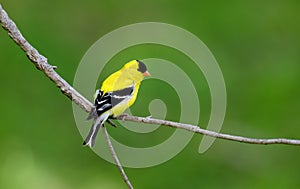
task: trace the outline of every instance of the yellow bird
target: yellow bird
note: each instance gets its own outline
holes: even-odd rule
[[[87,119],[87,120],[94,119],[94,122],[90,130],[88,135],[83,143],[83,146],[87,146],[93,147],[95,143],[96,136],[100,126],[103,126],[105,121],[111,122],[107,119],[114,118],[120,115],[135,102],[141,82],[145,76],[151,76],[147,69],[146,65],[142,62],[138,60],[132,60],[124,65],[121,69],[114,73],[104,80],[100,89],[96,91],[95,96],[94,107],[91,111]]]

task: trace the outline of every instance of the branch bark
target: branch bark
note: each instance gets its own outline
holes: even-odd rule
[[[121,175],[122,175],[123,179],[127,185],[130,189],[133,189],[133,187],[130,182],[130,181],[127,176],[123,169],[121,164],[114,149],[112,144],[105,126],[101,126],[106,140],[108,144],[110,151],[114,159],[114,160],[118,167]]]
[[[118,119],[122,120],[152,124],[158,124],[175,128],[185,129],[186,130],[200,134],[218,138],[228,140],[235,141],[243,143],[256,144],[265,144],[263,145],[272,144],[283,144],[296,145],[300,145],[300,140],[295,139],[277,138],[264,139],[258,138],[252,138],[240,136],[233,135],[229,134],[219,133],[212,131],[207,130],[194,125],[170,121],[144,117],[132,116],[122,115],[118,117]]]
[[[79,93],[68,83],[54,70],[56,67],[49,64],[46,58],[38,52],[38,50],[33,47],[23,36],[19,30],[14,22],[10,19],[5,11],[0,4],[0,21],[2,26],[8,33],[8,34],[13,40],[26,54],[30,61],[52,81],[56,84],[56,85],[62,92],[64,94],[88,113],[91,110],[92,104]]]
[[[54,70],[56,67],[49,64],[46,58],[37,51],[23,36],[19,30],[14,22],[10,19],[5,11],[0,4],[0,21],[2,26],[8,33],[8,34],[21,49],[25,52],[27,56],[33,64],[47,76],[50,80],[54,82],[61,91],[65,95],[87,112],[91,111],[92,104],[78,92],[67,82]],[[112,155],[119,170],[123,179],[129,188],[131,189],[133,188],[115,152],[105,127],[103,127],[103,132],[105,136],[107,142]]]
[[[23,36],[15,24],[8,16],[6,12],[0,4],[0,21],[2,26],[8,33],[8,34],[13,40],[26,54],[30,61],[52,81],[56,84],[56,85],[62,92],[65,95],[87,112],[91,111],[92,104],[78,92],[68,83],[54,70],[56,67],[49,64],[46,58],[37,51]],[[300,145],[300,140],[296,139],[276,138],[265,139],[257,138],[252,138],[220,133],[203,129],[198,126],[170,121],[151,118],[146,118],[134,116],[122,115],[117,118],[121,120],[129,121],[152,124],[158,124],[171,127],[183,129],[200,134],[223,139],[245,143],[254,144],[279,144],[296,145]],[[132,187],[117,157],[107,133],[106,129],[104,127],[103,131],[105,135],[112,154],[124,180],[129,188],[133,188]]]

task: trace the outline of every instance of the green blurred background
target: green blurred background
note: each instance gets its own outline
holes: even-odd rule
[[[203,2],[169,0],[157,1],[87,1],[83,3],[61,0],[44,1],[32,0],[16,1],[2,0],[1,4],[16,23],[29,42],[48,58],[50,64],[58,66],[57,72],[71,84],[77,67],[82,57],[89,47],[103,35],[119,27],[138,22],[153,21],[170,23],[186,29],[200,38],[214,54],[223,72],[226,84],[228,97],[227,113],[222,132],[246,136],[266,138],[275,137],[300,138],[300,119],[298,115],[300,108],[300,52],[300,1],[293,0],[281,1],[211,1]],[[0,162],[0,189],[23,188],[65,188],[126,188],[115,165],[109,163],[99,157],[88,148],[81,148],[82,138],[75,124],[70,101],[41,72],[37,71],[21,50],[8,36],[2,28],[0,32],[1,92]],[[218,139],[205,155],[197,153],[202,136],[194,136],[187,147],[175,157],[166,163],[150,168],[137,169],[125,168],[134,188],[297,188],[300,184],[300,150],[298,146],[276,145],[265,146],[244,144]],[[118,64],[133,58],[162,58],[172,61],[186,71],[197,85],[201,107],[201,118],[199,125],[207,124],[210,108],[210,95],[205,79],[199,70],[195,72],[195,65],[186,63],[189,59],[173,49],[156,45],[141,45],[124,50],[113,58],[99,78],[99,83],[110,73],[118,68],[109,65]],[[178,99],[175,94],[170,98],[171,87],[163,83],[149,80],[142,86],[139,98],[132,109],[133,115],[148,116],[148,103],[158,96],[165,100],[168,108],[167,119],[178,121],[180,112]],[[170,128],[162,128],[150,134],[131,135],[119,126],[117,129],[109,128],[109,132],[120,142],[133,146],[147,146],[158,144],[168,138],[174,130]]]

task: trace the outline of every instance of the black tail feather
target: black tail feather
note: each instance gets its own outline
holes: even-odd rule
[[[99,129],[101,125],[99,124],[95,125],[93,125],[90,130],[88,135],[84,141],[83,143],[83,147],[84,146],[90,145],[88,146],[93,147],[95,143],[96,137]]]
[[[93,107],[90,112],[87,118],[86,119],[86,120],[90,120],[96,118],[98,116],[97,113],[96,109],[97,108]]]
[[[86,138],[83,143],[83,146],[87,146],[87,145],[91,147],[93,147],[94,146],[97,134],[100,127],[101,126],[103,126],[104,122],[108,119],[109,115],[109,112],[106,113],[101,115],[102,116],[96,116],[98,117],[94,118],[94,121],[92,126],[87,137]]]

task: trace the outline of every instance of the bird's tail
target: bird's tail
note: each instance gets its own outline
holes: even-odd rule
[[[86,120],[90,120],[96,118],[98,116],[97,113],[95,106],[94,108],[93,106],[87,118],[86,119]]]
[[[104,123],[108,118],[109,117],[109,113],[105,113],[103,114],[94,120],[94,122],[90,130],[88,135],[84,141],[83,144],[83,146],[88,146],[93,147],[95,143],[95,141],[98,131],[101,125],[102,127]]]

